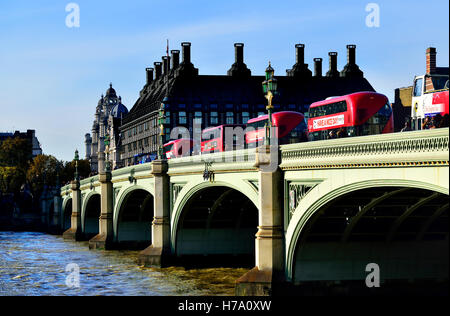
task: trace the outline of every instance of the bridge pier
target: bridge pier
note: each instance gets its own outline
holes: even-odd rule
[[[152,224],[152,244],[140,253],[138,259],[140,264],[146,266],[165,266],[169,264],[171,256],[170,241],[170,221],[169,217],[170,213],[170,206],[169,177],[167,173],[168,169],[168,164],[166,160],[156,160],[152,162],[152,173],[154,177],[154,218]]]
[[[111,181],[112,175],[110,171],[99,173],[99,180],[101,184],[101,214],[99,220],[99,234],[95,236],[89,240],[89,249],[109,249],[113,248],[113,185]]]
[[[82,240],[81,214],[81,197],[80,184],[79,180],[75,180],[71,182],[72,198],[72,206],[71,223],[71,227],[63,233],[63,238],[77,241]]]
[[[275,287],[285,282],[284,273],[284,246],[283,223],[283,187],[282,174],[278,167],[278,161],[274,162],[279,155],[278,146],[260,146],[256,152],[256,161],[255,165],[259,170],[259,222],[258,231],[256,235],[255,250],[256,266],[236,281],[235,293],[239,296],[265,296],[272,295]]]

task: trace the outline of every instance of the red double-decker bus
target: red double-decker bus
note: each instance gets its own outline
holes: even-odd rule
[[[228,128],[231,131],[237,127],[242,129],[243,132],[247,126],[239,124],[227,124],[214,127],[208,128],[202,131],[201,151],[202,153],[221,152],[236,149],[237,144],[244,144],[244,139],[238,139],[237,135],[230,133],[230,136],[225,132]],[[234,139],[229,139],[226,137],[231,137]]]
[[[178,157],[189,156],[192,152],[194,143],[192,139],[176,139],[164,144],[163,148],[164,154],[165,154],[167,159],[178,158]]]
[[[306,140],[306,130],[307,130],[303,114],[298,112],[288,111],[284,111],[280,112],[276,112],[272,114],[272,121],[273,127],[276,127],[277,135],[274,136],[278,139],[278,143],[283,144],[301,142]],[[265,134],[265,127],[268,122],[268,115],[264,115],[251,119],[247,122],[246,143],[250,146],[264,140]],[[254,130],[249,130],[250,127]]]
[[[387,97],[385,95],[373,92],[358,92],[347,95],[331,98],[311,104],[309,109],[308,128],[309,140],[319,140],[350,136],[360,136],[393,132],[393,112]]]

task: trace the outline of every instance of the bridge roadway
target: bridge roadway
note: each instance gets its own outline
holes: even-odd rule
[[[364,282],[367,275],[366,264],[373,262],[379,264],[382,282],[442,280],[448,282],[449,142],[449,128],[318,141],[202,155],[149,163],[124,168],[72,183],[61,188],[61,194],[45,204],[44,216],[53,228],[64,232],[63,237],[78,240],[89,239],[90,248],[107,249],[132,246],[145,248],[140,255],[141,265],[169,265],[176,261],[192,258],[202,261],[206,258],[217,256],[234,260],[251,258],[254,268],[236,281],[236,295],[272,295],[279,284],[300,285],[315,282]],[[210,163],[211,179],[204,180],[205,162]]]

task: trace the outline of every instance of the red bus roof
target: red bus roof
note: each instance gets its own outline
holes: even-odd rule
[[[163,147],[165,147],[179,142],[184,141],[188,141],[193,142],[193,140],[191,139],[175,139],[177,140],[173,140],[168,142],[163,145]]]
[[[387,103],[388,98],[384,95],[379,93],[368,91],[361,91],[363,92],[358,92],[346,95],[335,97],[333,97],[327,100],[323,100],[316,102],[312,103],[309,108],[312,108],[345,100],[352,104],[362,99],[364,99],[368,97],[381,98],[385,98]]]
[[[297,118],[301,120],[303,120],[305,116],[301,113],[292,111],[283,111],[279,112],[276,112],[272,114],[272,118],[274,124],[276,127],[278,119],[291,118]],[[247,121],[247,124],[249,124],[268,119],[268,114],[264,115],[251,119]]]

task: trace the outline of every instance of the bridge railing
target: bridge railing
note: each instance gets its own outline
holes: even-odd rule
[[[428,130],[354,137],[285,145],[281,146],[281,169],[312,169],[354,167],[375,167],[427,165],[444,164],[448,165],[449,157],[449,128],[444,128]]]
[[[197,172],[205,169],[205,165],[210,165],[211,170],[218,171],[245,170],[257,170],[254,166],[255,162],[255,149],[244,149],[240,150],[222,152],[184,157],[175,159],[171,159],[168,161],[169,167],[169,174],[176,173]]]

